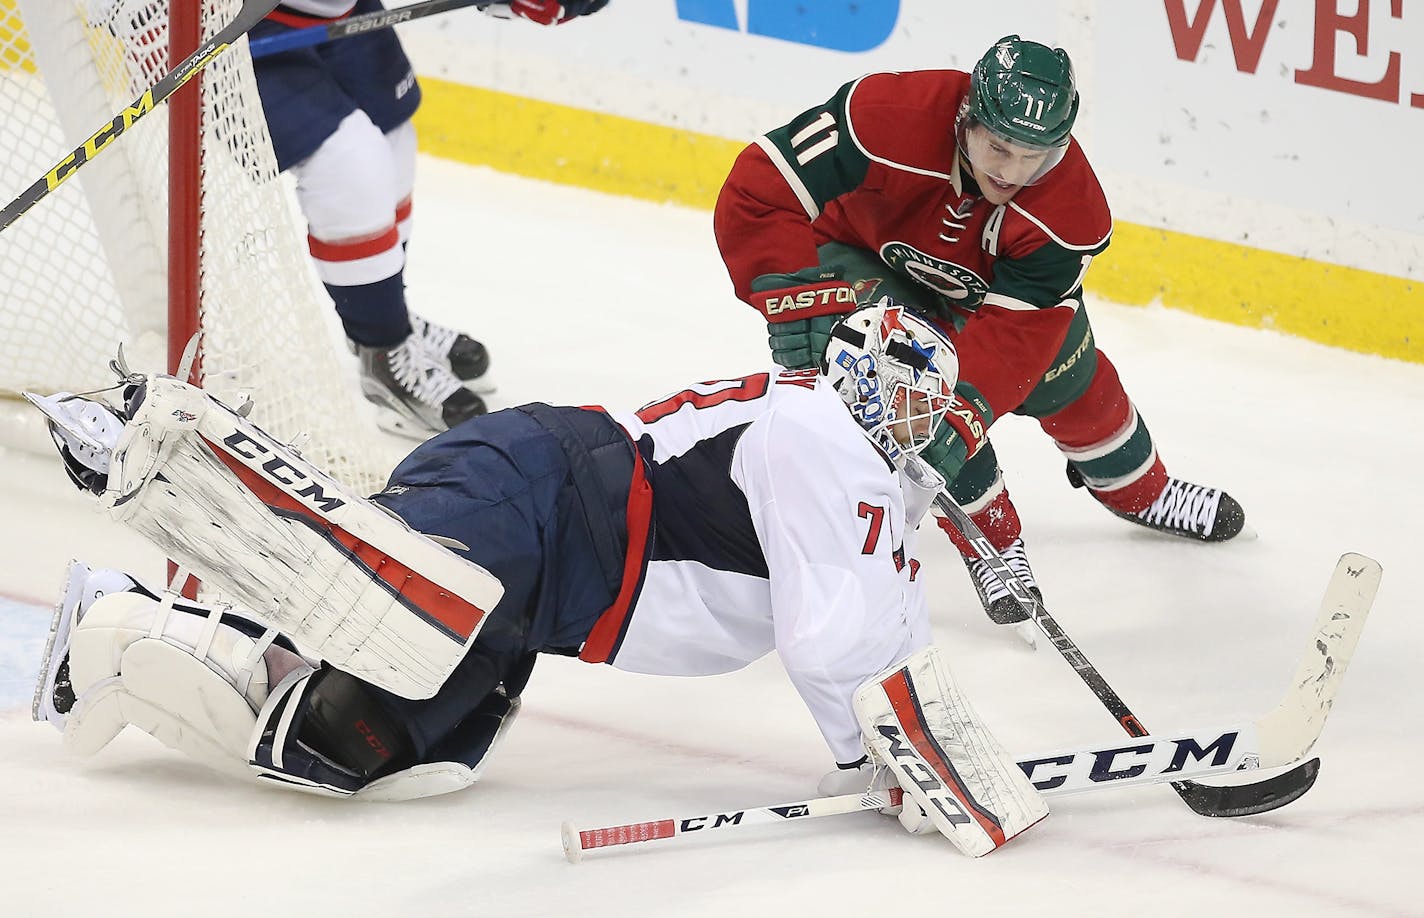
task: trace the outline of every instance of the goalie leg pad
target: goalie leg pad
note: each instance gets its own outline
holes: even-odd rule
[[[115,516],[240,605],[336,667],[405,698],[431,697],[458,663],[503,591],[501,583],[486,571],[409,528],[380,507],[351,492],[205,392],[168,376],[148,378],[113,456],[104,502]]]
[[[993,851],[1047,815],[1048,805],[1017,765],[982,724],[956,686],[936,647],[931,646],[915,653],[866,682],[857,692],[853,705],[873,757],[889,768],[909,797],[941,833],[965,853],[977,857]],[[902,814],[902,820],[911,831],[923,831],[925,824],[915,825]]]
[[[224,609],[214,606],[206,617],[173,610],[169,604],[135,592],[121,592],[102,597],[91,606],[73,631],[70,647],[70,674],[77,700],[64,727],[65,744],[73,752],[92,755],[130,723],[164,743],[221,772],[249,777],[245,754],[258,709],[267,697],[269,671],[310,671],[303,659],[271,643],[275,633],[254,639],[222,623]]]

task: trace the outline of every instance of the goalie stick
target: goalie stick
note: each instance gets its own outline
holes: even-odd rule
[[[1313,759],[1278,777],[1246,785],[1215,787],[1182,780],[1295,764],[1304,758],[1319,736],[1377,590],[1381,569],[1373,560],[1353,553],[1342,556],[1328,585],[1306,649],[1279,705],[1253,723],[1160,738],[1136,734],[1133,742],[1037,755],[1017,762],[1042,794],[1052,796],[1173,781],[1195,812],[1215,816],[1250,815],[1283,806],[1308,791],[1318,773],[1319,759]],[[561,834],[566,857],[577,864],[586,850],[654,841],[693,833],[872,810],[899,803],[898,787],[692,817],[672,818],[584,830],[565,821]]]
[[[118,113],[43,175],[0,211],[0,233],[4,230],[101,152],[142,117],[164,102],[231,45],[244,35],[278,5],[279,0],[246,0],[231,21],[174,67],[126,108]]]
[[[254,59],[294,49],[312,46],[335,40],[384,29],[425,17],[472,6],[481,9],[507,0],[427,0],[407,6],[357,15],[324,25],[315,25],[249,41],[249,52]]]
[[[1252,783],[1228,786],[1201,785],[1190,781],[1174,781],[1171,786],[1193,811],[1203,816],[1224,817],[1254,815],[1282,807],[1299,798],[1313,786],[1320,767],[1318,757],[1297,765],[1318,738],[1365,622],[1382,574],[1378,563],[1362,555],[1351,553],[1341,556],[1327,589],[1313,630],[1311,648],[1298,667],[1286,696],[1279,706],[1255,725],[1254,740],[1259,752],[1246,767],[1267,769],[1295,765],[1290,771]],[[1143,737],[1148,730],[1010,567],[966,513],[943,492],[935,497],[935,505],[953,522],[1037,626],[1130,736]]]

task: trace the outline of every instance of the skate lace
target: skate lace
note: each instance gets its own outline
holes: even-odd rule
[[[388,353],[387,360],[393,378],[414,398],[428,405],[440,406],[450,394],[460,387],[460,381],[413,336]]]
[[[1147,523],[1206,535],[1211,531],[1216,519],[1222,492],[1218,490],[1169,477],[1167,486],[1152,505],[1137,515]]]
[[[970,563],[970,572],[977,580],[985,595],[985,601],[990,603],[1011,593],[1003,584],[986,561],[975,558]],[[1016,539],[1009,547],[1001,551],[1001,555],[1010,568],[1027,587],[1037,586],[1027,559],[1025,547],[1022,539]]]
[[[411,314],[409,318],[414,335],[426,349],[438,357],[445,357],[451,350],[459,334],[455,329],[449,328]]]

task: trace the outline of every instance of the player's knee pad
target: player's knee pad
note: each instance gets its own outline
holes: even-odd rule
[[[959,693],[936,647],[931,646],[916,652],[863,684],[852,701],[872,757],[890,770],[907,795],[901,821],[911,832],[926,832],[929,822],[967,855],[980,856],[994,850],[1047,815],[1047,803]]]
[[[412,121],[408,120],[386,132],[385,137],[391,152],[392,163],[394,168],[394,189],[397,202],[408,201],[414,191],[417,145],[417,135]],[[397,213],[397,218],[401,225],[401,233],[402,243],[409,239],[409,210],[405,214]]]
[[[71,633],[69,672],[77,700],[63,729],[67,747],[79,753],[96,753],[129,723],[218,771],[247,776],[247,747],[259,710],[266,701],[270,682],[291,672],[311,671],[299,655],[274,644],[275,632],[268,631],[255,639],[223,621],[233,613],[222,607],[187,606],[207,612],[201,615],[175,609],[170,601],[157,600],[136,591],[107,594],[93,603]]]
[[[1087,485],[1101,501],[1122,512],[1136,512],[1150,505],[1165,485],[1165,471],[1158,457],[1150,431],[1123,389],[1115,369],[1106,356],[1100,354],[1097,371],[1087,392],[1080,398],[1053,414],[1040,419],[1041,426],[1055,441],[1069,464],[1071,481]]]
[[[293,167],[299,204],[308,223],[309,247],[320,279],[326,284],[339,287],[365,286],[395,277],[405,268],[404,238],[398,228],[398,206],[410,196],[413,170],[396,159],[397,149],[362,110],[353,111],[310,157]]]
[[[395,204],[409,192],[398,190],[398,171],[392,144],[364,112],[357,110],[348,115],[312,155],[292,168],[297,180],[297,197],[311,234],[318,239],[334,240],[367,235],[394,224]]]

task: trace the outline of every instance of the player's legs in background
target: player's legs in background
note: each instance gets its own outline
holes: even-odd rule
[[[1080,309],[1067,335],[1062,349],[1043,379],[1017,411],[1038,419],[1043,430],[1050,435],[1068,460],[1068,476],[1074,487],[1084,487],[1113,513],[1132,522],[1170,534],[1209,541],[1223,541],[1234,537],[1244,526],[1244,511],[1227,493],[1168,476],[1149,430],[1125,391],[1113,363],[1096,347],[1085,310]]]
[[[335,74],[321,47],[284,52],[255,60],[254,69],[279,166],[296,176],[298,201],[308,222],[309,246],[318,275],[332,297],[346,333],[360,356],[363,393],[380,407],[382,427],[421,439],[486,410],[482,400],[462,386],[444,361],[433,357],[412,327],[404,297],[405,254],[399,223],[408,219],[414,155],[413,139],[394,145],[385,133],[406,127],[420,100],[411,67],[392,35],[380,43],[365,35],[344,42],[366,52],[364,81],[345,81],[361,87],[366,98],[354,98]],[[267,21],[258,30],[278,31],[288,27]]]
[[[338,86],[385,136],[389,148],[396,201],[395,218],[402,247],[409,245],[414,222],[413,199],[417,148],[415,128],[410,119],[418,107],[421,95],[419,83],[394,31],[388,29],[318,46],[315,51]],[[488,392],[487,380],[482,379],[490,362],[484,346],[466,334],[432,322],[410,311],[409,319],[416,336],[463,381]],[[380,0],[358,0],[351,13],[359,14],[382,9]]]

